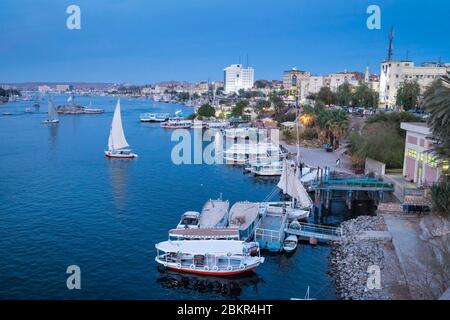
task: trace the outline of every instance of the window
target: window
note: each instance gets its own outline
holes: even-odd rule
[[[445,171],[448,171],[449,169],[449,162],[447,161],[443,161],[442,169]]]
[[[419,160],[423,162],[425,160],[425,156],[424,153],[419,153]]]
[[[428,163],[426,164],[432,167],[437,167],[437,161],[435,156],[429,155],[428,155],[426,163]]]
[[[417,157],[417,151],[413,149],[408,148],[407,151],[407,156],[411,158],[416,159]]]

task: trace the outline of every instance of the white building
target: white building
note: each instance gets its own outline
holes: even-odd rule
[[[336,92],[339,86],[344,85],[342,84],[347,83],[353,86],[357,86],[359,83],[359,81],[356,74],[352,72],[342,72],[338,73],[330,74],[326,76],[325,77],[325,84],[332,90],[330,91]]]
[[[381,65],[380,80],[380,95],[379,99],[381,108],[394,108],[396,104],[397,92],[400,85],[403,81],[407,80],[411,81],[414,80],[419,83],[422,92],[436,79],[450,71],[450,67],[446,65],[437,63],[426,63],[421,66],[415,66],[414,62],[410,61],[397,61],[392,60],[388,61],[384,61]]]
[[[56,87],[56,91],[62,92],[69,91],[73,90],[73,86],[64,84],[57,84]]]
[[[240,64],[234,64],[224,69],[224,89],[225,93],[231,93],[235,92],[236,93],[241,89],[247,90],[252,88],[254,83],[254,69],[250,67],[245,68]]]
[[[41,93],[46,93],[52,90],[51,89],[49,86],[45,85],[41,85],[39,86],[38,87],[38,91]]]

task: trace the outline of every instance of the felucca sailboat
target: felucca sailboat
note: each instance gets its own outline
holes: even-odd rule
[[[42,122],[42,123],[47,124],[54,124],[59,123],[58,115],[56,110],[53,104],[51,97],[49,97],[48,112],[48,119],[43,121]]]
[[[110,133],[108,141],[108,150],[104,152],[106,156],[110,158],[136,158],[137,154],[133,153],[130,149],[126,149],[130,146],[129,145],[125,137],[123,128],[122,123],[120,105],[120,99],[118,99],[113,118],[111,126]]]

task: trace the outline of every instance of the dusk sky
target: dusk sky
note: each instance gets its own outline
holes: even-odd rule
[[[368,63],[372,73],[379,73],[379,63],[386,57],[387,35],[391,26],[395,26],[394,58],[401,59],[408,57],[417,63],[439,60],[450,62],[450,0],[420,0],[348,0],[344,1],[318,0],[161,0],[157,1],[147,0],[0,0],[0,82],[53,81],[120,82],[142,84],[166,80],[200,81],[205,80],[222,80],[224,66],[240,61],[245,64],[247,54],[250,65],[255,68],[255,79],[281,79],[283,70],[293,67],[319,74],[348,70],[363,70]],[[68,30],[66,26],[66,9],[71,3],[81,7],[81,30]],[[366,10],[371,3],[381,6],[381,30],[369,30],[366,25],[367,15]]]

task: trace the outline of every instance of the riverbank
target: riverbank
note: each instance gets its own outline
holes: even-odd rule
[[[343,232],[345,236],[341,241],[333,244],[333,249],[330,256],[330,274],[334,277],[337,293],[340,298],[346,300],[375,300],[398,299],[408,299],[409,297],[404,282],[396,276],[400,269],[383,217],[378,217],[362,216],[342,223]],[[367,270],[372,266],[379,267],[381,278],[381,288],[370,288],[368,285],[368,279],[370,275]]]
[[[346,300],[407,300],[439,299],[450,285],[450,224],[448,220],[434,215],[422,216],[408,215],[383,211],[379,211],[377,216],[370,217],[363,216],[344,222],[342,226],[345,237],[339,243],[334,243],[330,258],[330,273],[335,280],[336,289],[339,297]],[[380,267],[381,283],[381,289],[370,289],[367,285],[368,269],[371,265]]]

